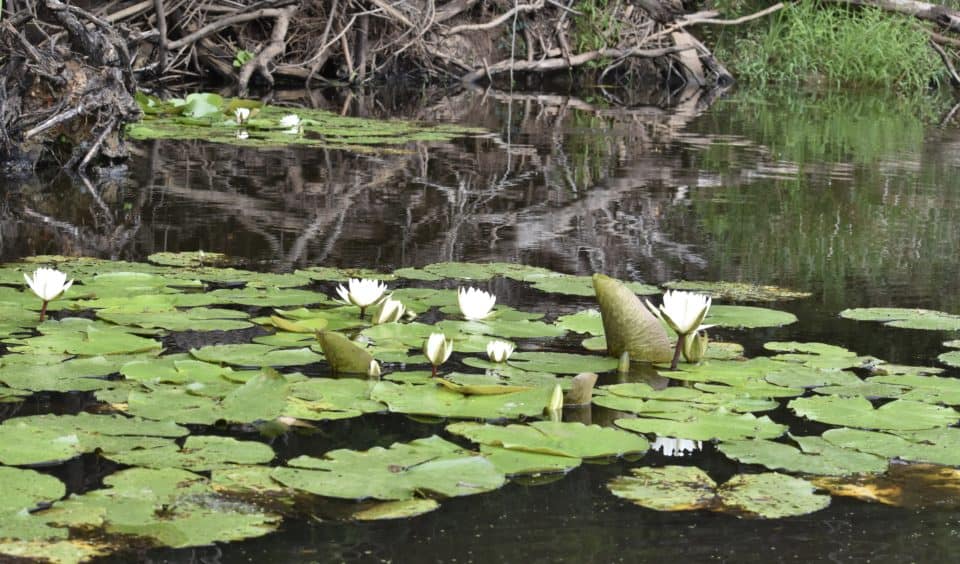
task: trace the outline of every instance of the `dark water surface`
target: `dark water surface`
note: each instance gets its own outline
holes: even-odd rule
[[[217,251],[248,259],[250,268],[281,270],[318,265],[393,268],[445,261],[514,261],[579,275],[598,272],[657,285],[674,279],[729,280],[782,285],[812,292],[812,298],[775,305],[798,315],[799,323],[781,329],[719,333],[719,337],[744,343],[750,355],[771,339],[830,342],[895,363],[934,365],[948,334],[893,329],[838,319],[837,312],[848,307],[900,305],[960,313],[960,131],[954,122],[938,123],[949,108],[873,96],[837,95],[762,96],[740,91],[710,105],[691,99],[672,109],[605,109],[575,97],[465,93],[400,110],[406,116],[480,126],[491,132],[447,143],[412,145],[399,152],[350,153],[334,149],[258,150],[196,142],[139,142],[131,169],[93,190],[64,177],[7,181],[0,210],[0,258],[6,261],[35,253],[76,254],[139,260],[156,251]],[[263,538],[196,550],[159,550],[111,558],[112,562],[431,562],[951,562],[960,543],[960,510],[951,507],[895,508],[835,497],[829,509],[803,517],[760,522],[707,513],[657,513],[612,497],[604,483],[634,466],[678,463],[657,453],[638,461],[584,466],[555,482],[533,486],[514,483],[494,493],[445,501],[439,510],[414,519],[363,524],[288,519],[280,532]],[[442,429],[389,414],[323,424],[321,438],[281,437],[272,446],[285,458],[343,447],[362,449],[432,435]],[[557,313],[590,306],[590,300],[561,298],[547,305],[537,293],[496,281],[499,303]],[[679,463],[698,465],[720,481],[748,467],[729,460],[711,447]],[[73,491],[111,470],[86,457],[57,473]],[[345,104],[353,113],[382,115],[395,113],[371,102]],[[791,423],[797,422],[781,409],[772,418]],[[19,415],[50,407],[30,404]],[[604,420],[603,411],[594,407],[594,421]]]

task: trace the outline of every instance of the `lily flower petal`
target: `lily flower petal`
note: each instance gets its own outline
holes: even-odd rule
[[[484,319],[490,315],[496,301],[496,296],[487,292],[474,288],[469,288],[465,290],[462,288],[458,288],[458,302],[459,308],[465,319],[470,320],[480,320]]]

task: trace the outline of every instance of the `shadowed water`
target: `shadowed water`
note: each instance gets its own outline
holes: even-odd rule
[[[255,150],[203,142],[138,142],[130,169],[94,186],[64,176],[6,179],[0,216],[0,256],[6,261],[32,254],[77,254],[139,260],[157,251],[217,251],[248,259],[251,268],[283,271],[313,265],[359,266],[386,270],[450,260],[522,262],[573,274],[600,272],[657,285],[675,279],[739,281],[782,285],[812,292],[812,298],[775,305],[798,315],[800,322],[787,328],[718,334],[744,344],[753,355],[766,340],[824,341],[897,363],[933,365],[945,333],[897,330],[837,318],[844,307],[901,306],[960,312],[960,130],[944,109],[875,96],[829,95],[762,96],[744,91],[712,103],[691,98],[672,108],[610,109],[571,97],[467,92],[440,99],[415,99],[400,107],[374,100],[346,101],[347,112],[363,115],[393,115],[479,126],[490,132],[443,143],[406,145],[400,150],[357,153],[334,149]],[[656,513],[611,496],[604,483],[637,464],[624,460],[610,465],[584,465],[557,482],[537,485],[511,484],[497,492],[447,501],[434,513],[403,521],[362,524],[288,519],[278,534],[214,548],[148,551],[134,556],[156,562],[420,562],[625,562],[685,560],[693,562],[839,562],[950,561],[960,529],[960,511],[953,508],[902,509],[836,498],[828,509],[805,517],[751,522],[709,513]],[[441,428],[389,414],[325,424],[319,437],[282,436],[271,445],[284,458],[344,447],[363,449],[431,435]],[[90,455],[55,471],[73,492],[93,487],[113,469]],[[700,466],[720,482],[745,467],[709,448],[680,463]],[[492,283],[500,302],[519,308],[541,306],[537,293],[505,281]],[[26,403],[18,414],[83,410],[82,398],[75,406]],[[557,298],[558,312],[591,306],[590,299]],[[677,463],[658,454],[647,454],[642,465]],[[801,424],[782,408],[772,415],[777,421]],[[603,421],[603,409],[593,408],[593,421]]]

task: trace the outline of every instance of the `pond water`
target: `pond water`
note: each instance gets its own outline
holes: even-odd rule
[[[135,142],[133,165],[93,190],[67,177],[7,179],[0,214],[0,257],[6,262],[35,254],[60,254],[142,261],[151,253],[203,250],[244,258],[246,268],[284,272],[317,265],[390,270],[445,261],[523,263],[581,276],[598,272],[658,286],[673,280],[724,280],[779,285],[812,293],[809,298],[772,304],[800,319],[787,327],[739,331],[720,328],[714,338],[742,343],[748,356],[767,354],[760,345],[770,340],[826,342],[899,364],[934,366],[951,333],[902,329],[838,318],[840,310],[856,307],[916,307],[960,314],[960,130],[942,103],[913,103],[877,95],[761,95],[740,90],[711,103],[694,98],[669,108],[614,109],[568,96],[468,92],[432,99],[345,101],[343,110],[360,115],[393,115],[475,126],[488,131],[449,141],[358,153],[334,148],[254,149],[192,141]],[[654,512],[610,495],[606,482],[636,466],[697,465],[719,483],[738,473],[763,468],[739,463],[709,445],[696,455],[679,459],[652,452],[639,460],[584,465],[549,483],[514,482],[494,492],[444,501],[440,509],[416,518],[366,523],[314,519],[286,520],[280,531],[260,538],[197,549],[151,549],[135,555],[152,562],[416,562],[629,562],[685,560],[693,562],[952,561],[960,530],[960,501],[936,500],[899,508],[834,496],[830,507],[803,517],[753,521],[709,512]],[[380,413],[323,425],[317,435],[288,434],[270,443],[283,460],[338,448],[364,449],[433,435],[444,426]],[[558,315],[596,306],[593,299],[543,294],[504,279],[482,285],[512,307]],[[74,492],[88,489],[117,467],[86,457],[51,470]],[[86,410],[94,402],[87,396],[54,395],[29,399],[16,415]],[[796,432],[823,430],[780,407],[770,415]],[[611,418],[596,406],[590,414],[596,423]],[[103,561],[126,562],[134,557],[124,553]],[[340,107],[342,100],[318,100],[320,104]]]

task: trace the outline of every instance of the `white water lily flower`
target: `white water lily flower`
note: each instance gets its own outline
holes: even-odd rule
[[[651,446],[651,450],[660,451],[666,456],[680,457],[695,453],[702,449],[702,442],[685,439],[681,439],[657,437],[655,441]]]
[[[663,303],[658,310],[646,299],[644,303],[649,310],[669,325],[678,335],[686,335],[701,328],[701,324],[709,309],[712,301],[710,297],[702,294],[682,291],[667,291],[663,297]]]
[[[441,333],[432,333],[425,343],[423,350],[424,354],[433,366],[433,376],[437,375],[437,367],[445,362],[453,352],[454,346],[453,340],[446,338],[445,334]]]
[[[248,108],[239,107],[234,109],[234,114],[237,124],[240,125],[246,123],[250,116],[251,112],[252,111]]]
[[[244,130],[237,130],[236,135],[237,139],[241,140],[245,140],[249,138],[249,134],[248,131]]]
[[[286,128],[284,133],[293,134],[297,134],[301,132],[301,121],[299,116],[295,114],[290,114],[282,117],[279,123],[281,127]]]
[[[516,347],[511,343],[500,340],[493,340],[488,343],[486,348],[487,356],[491,362],[502,363],[508,359]]]
[[[481,320],[489,316],[493,308],[496,301],[496,296],[487,292],[474,288],[469,288],[465,290],[462,288],[458,288],[458,305],[465,319],[470,320]]]
[[[386,284],[376,280],[350,278],[347,287],[339,284],[336,290],[344,304],[359,306],[361,312],[361,317],[363,317],[366,308],[380,301],[387,288]]]
[[[27,284],[30,288],[43,302],[40,318],[41,323],[45,318],[46,310],[49,301],[53,300],[60,296],[72,286],[73,280],[67,281],[67,275],[59,270],[48,268],[39,268],[34,271],[32,279],[28,274],[24,273],[24,277]]]
[[[32,280],[28,274],[24,273],[24,277],[28,285],[33,292],[44,301],[50,301],[58,297],[72,286],[73,280],[67,281],[67,275],[59,270],[48,268],[40,268],[35,270]]]
[[[379,364],[376,360],[371,360],[368,369],[367,376],[373,378],[379,378],[381,375],[381,368]]]
[[[372,324],[380,324],[396,322],[402,318],[406,312],[406,308],[401,301],[391,299],[392,294],[386,297],[381,303],[379,310],[373,313]]]
[[[694,334],[699,330],[708,328],[710,325],[701,325],[709,310],[712,301],[710,297],[702,294],[682,291],[667,291],[663,297],[663,303],[658,310],[648,300],[644,300],[644,304],[647,309],[670,326],[678,335],[678,339],[673,359],[670,367],[672,371],[676,369],[680,354],[688,335]]]

